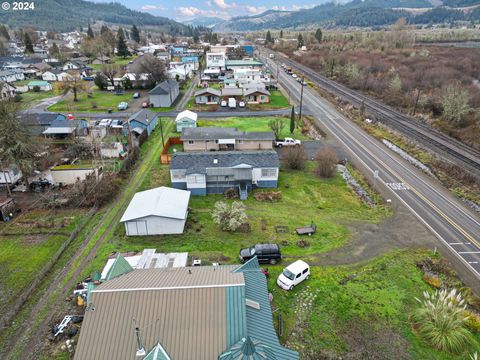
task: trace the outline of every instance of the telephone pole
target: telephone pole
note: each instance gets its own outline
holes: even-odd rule
[[[301,90],[300,103],[299,118],[299,122],[301,125],[302,121],[302,112],[303,100],[304,82],[304,75],[302,77]]]

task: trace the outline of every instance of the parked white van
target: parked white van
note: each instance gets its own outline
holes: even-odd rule
[[[282,289],[286,290],[290,290],[296,285],[300,283],[304,280],[309,278],[310,274],[310,269],[309,265],[305,262],[301,260],[298,260],[286,267],[283,271],[279,276],[277,280],[277,285],[281,287]]]

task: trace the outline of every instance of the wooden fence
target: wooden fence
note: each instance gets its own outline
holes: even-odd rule
[[[180,137],[170,137],[166,143],[164,149],[163,149],[161,154],[160,161],[162,164],[169,164],[171,159],[173,155],[168,153],[170,146],[183,144],[183,143],[180,139]]]

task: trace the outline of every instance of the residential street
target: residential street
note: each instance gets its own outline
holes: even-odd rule
[[[367,177],[371,179],[387,197],[406,206],[439,240],[438,246],[443,249],[446,256],[453,262],[457,264],[456,268],[463,280],[475,289],[480,289],[478,279],[480,279],[480,223],[478,217],[457,198],[435,180],[429,177],[386,148],[383,144],[367,134],[352,122],[337,111],[334,106],[324,99],[313,89],[305,87],[303,97],[304,106],[312,112],[316,120],[352,154],[353,162],[363,170]],[[293,96],[299,99],[301,86],[290,76],[280,69],[280,80],[283,85],[290,90]],[[276,63],[264,58],[272,70],[276,71]],[[373,176],[377,172],[378,176]]]

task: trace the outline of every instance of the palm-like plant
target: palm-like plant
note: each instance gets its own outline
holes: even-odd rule
[[[423,294],[424,298],[421,300],[417,298],[415,299],[423,305],[413,313],[412,319],[416,326],[420,335],[435,348],[452,353],[458,353],[462,352],[471,340],[471,334],[465,326],[466,321],[469,317],[465,317],[463,312],[467,308],[460,293],[454,288],[452,291],[442,290],[431,293],[425,291]]]

